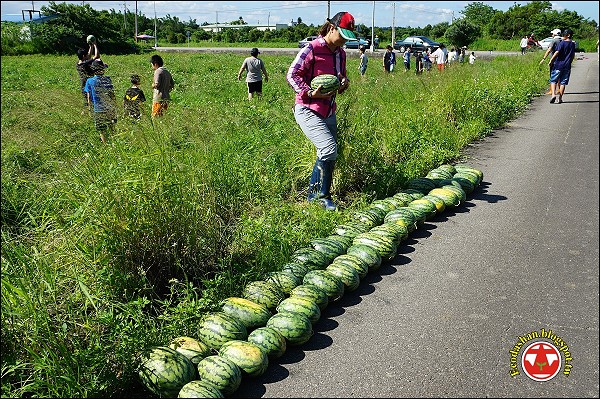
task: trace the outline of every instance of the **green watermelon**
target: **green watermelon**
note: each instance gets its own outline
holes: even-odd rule
[[[267,320],[273,315],[266,306],[244,298],[230,297],[221,302],[222,307],[221,311],[241,321],[248,330],[266,325]]]
[[[216,387],[225,395],[229,395],[236,391],[242,380],[242,373],[240,368],[233,362],[218,355],[212,355],[201,360],[198,364],[198,374],[201,380],[210,383]]]
[[[321,310],[325,309],[329,302],[329,299],[327,293],[321,289],[313,285],[302,284],[293,289],[290,293],[290,298],[295,296],[309,299],[313,301],[318,305]]]
[[[295,262],[289,262],[291,263],[287,263],[282,266],[282,271],[288,273],[292,274],[295,278],[301,281],[302,280],[304,276],[309,270],[308,266],[304,264]]]
[[[474,171],[468,170],[463,170],[460,172],[456,172],[458,173],[454,174],[453,179],[458,177],[465,178],[470,181],[473,185],[474,187],[478,186],[480,182],[480,178],[478,174],[477,175]]]
[[[195,380],[188,383],[182,387],[178,394],[177,398],[224,398],[223,393],[215,386],[211,383],[207,381],[203,380]]]
[[[303,285],[313,285],[325,292],[330,300],[336,300],[343,296],[344,290],[344,284],[338,277],[325,270],[316,270],[312,271],[309,271],[305,276],[303,280]]]
[[[338,241],[325,238],[315,238],[310,243],[313,248],[325,254],[328,259],[329,264],[335,257],[344,253],[346,249],[343,244]]]
[[[426,219],[430,219],[434,217],[437,211],[437,208],[434,202],[430,200],[421,198],[422,199],[412,201],[408,206],[409,208],[423,210],[426,214]]]
[[[404,206],[405,206],[404,202],[400,200],[395,198],[392,196],[393,197],[388,197],[381,201],[383,201],[389,203],[393,206],[393,210],[399,207]]]
[[[360,233],[368,231],[372,226],[368,224],[362,223],[358,221],[353,221],[340,225],[335,228],[334,233],[341,236],[353,238]]]
[[[315,324],[319,319],[321,315],[321,312],[319,307],[315,301],[307,298],[296,296],[292,296],[287,298],[278,305],[277,310],[278,313],[282,313],[286,312],[303,314],[304,316],[308,317],[312,324]]]
[[[355,255],[345,254],[336,257],[330,266],[336,264],[342,264],[347,265],[354,268],[357,272],[361,280],[367,275],[369,268],[369,263]]]
[[[476,174],[479,178],[478,185],[483,179],[483,173],[482,171],[464,163],[460,163],[455,165],[455,169],[457,173],[458,173],[466,171],[471,172]]]
[[[274,359],[282,356],[285,352],[287,347],[285,338],[276,330],[270,327],[260,327],[250,333],[247,340],[258,346],[264,350],[267,356]]]
[[[427,194],[431,190],[436,187],[436,183],[432,179],[425,177],[418,177],[408,181],[407,188],[417,190],[423,194]]]
[[[453,175],[454,174],[456,173],[456,167],[450,164],[443,164],[437,167],[437,169],[439,169],[444,170]]]
[[[309,340],[313,333],[312,324],[306,316],[296,313],[289,313],[278,313],[271,317],[267,323],[267,326],[276,330],[286,339],[288,344],[293,346],[296,345],[301,345]]]
[[[474,191],[475,187],[475,185],[472,181],[467,178],[462,176],[462,175],[457,174],[451,179],[459,183],[461,187],[467,195]]]
[[[229,360],[236,364],[242,371],[252,377],[256,377],[264,374],[268,366],[268,357],[266,352],[258,346],[251,342],[242,340],[233,340],[225,343],[219,350],[219,356]]]
[[[368,226],[368,230],[369,229],[377,225],[381,224],[385,215],[379,212],[375,208],[373,209],[363,210],[354,212],[351,216],[356,220]]]
[[[143,385],[150,391],[159,396],[175,397],[179,392],[183,386],[197,378],[196,366],[187,357],[173,349],[167,347],[159,346],[145,351],[142,355],[142,360],[138,372],[139,377]]]
[[[196,366],[200,360],[205,357],[211,355],[211,349],[205,344],[193,338],[185,336],[180,336],[182,337],[177,337],[171,340],[169,347],[173,349],[182,354],[192,361]]]
[[[333,234],[327,237],[328,239],[340,242],[343,246],[344,250],[343,253],[346,253],[347,248],[352,244],[352,238],[348,236],[344,236],[335,234]]]
[[[198,329],[198,336],[201,341],[211,348],[217,350],[226,342],[232,340],[242,340],[247,338],[247,330],[244,324],[238,319],[223,312],[214,312],[206,315],[201,322]]]
[[[385,214],[396,208],[395,204],[389,201],[385,200],[377,200],[372,202],[369,208],[379,208],[383,210]],[[395,201],[396,203],[399,201]]]
[[[408,188],[402,190],[400,191],[409,194],[412,198],[413,200],[418,199],[419,199],[426,194],[424,193],[419,190]]]
[[[284,294],[288,295],[291,290],[295,287],[301,283],[302,279],[298,278],[295,274],[287,271],[275,271],[267,274],[264,281],[270,282],[276,285]]]
[[[260,280],[248,283],[243,290],[243,297],[254,302],[264,305],[269,309],[274,309],[285,297],[285,293],[275,284],[271,282]]]
[[[291,256],[293,262],[301,263],[307,265],[310,270],[321,270],[325,268],[329,263],[329,259],[327,255],[311,247],[304,247],[306,248],[301,248],[293,252]]]
[[[460,199],[455,192],[452,191],[445,188],[437,188],[430,191],[428,195],[436,196],[444,201],[446,208],[452,208],[456,206],[460,203]]]
[[[446,170],[439,168],[435,168],[437,169],[433,169],[425,176],[433,180],[451,179],[452,178],[454,173],[452,173],[447,170]]]
[[[381,266],[382,260],[381,255],[373,247],[365,245],[358,244],[353,244],[347,251],[347,255],[353,255],[367,263],[369,271],[373,271],[377,270]]]
[[[428,194],[421,198],[421,201],[425,199],[430,201],[433,202],[436,208],[436,213],[442,213],[445,209],[445,204],[443,200],[441,198],[431,195]]]
[[[402,204],[398,207],[406,206],[409,203],[414,199],[410,194],[403,192],[399,192],[393,195],[394,200],[395,199]]]
[[[334,75],[330,74],[322,74],[313,78],[310,85],[313,90],[317,90],[319,86],[322,86],[321,93],[328,93],[338,89],[340,85],[340,82],[338,77]]]
[[[396,209],[387,214],[384,219],[384,223],[394,223],[398,224],[407,228],[409,234],[416,230],[417,226],[417,220],[412,211],[407,206],[403,206]],[[411,200],[409,203],[413,201]]]
[[[396,240],[397,244],[399,244],[409,236],[408,227],[392,222],[389,223],[385,223],[379,226],[377,226],[370,230],[371,233],[380,233],[392,237]]]
[[[339,263],[333,263],[324,270],[328,271],[339,278],[343,283],[345,287],[344,290],[349,292],[353,291],[357,289],[360,283],[360,278],[357,270],[353,267],[343,263],[337,262]]]
[[[466,201],[466,194],[462,187],[455,187],[457,186],[450,184],[452,185],[447,185],[440,187],[443,189],[447,189],[454,192],[459,198],[459,199],[461,203],[465,201]]]
[[[380,256],[382,260],[387,261],[393,259],[397,252],[398,245],[396,240],[392,237],[387,237],[383,235],[375,233],[367,232],[359,235],[354,239],[353,244],[354,245],[362,244],[371,247],[377,251]]]

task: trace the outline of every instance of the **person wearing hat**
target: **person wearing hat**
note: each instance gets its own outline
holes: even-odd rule
[[[319,30],[319,36],[300,50],[288,70],[286,78],[295,93],[294,115],[297,123],[305,135],[316,146],[316,159],[310,179],[307,198],[309,202],[317,202],[327,210],[337,210],[337,205],[332,201],[331,192],[332,178],[338,150],[337,141],[336,96],[343,93],[349,86],[346,67],[346,54],[343,48],[347,40],[356,40],[354,16],[347,12],[339,12],[332,18],[326,20]],[[312,79],[323,74],[329,74],[337,76],[340,82],[339,88],[328,92],[323,92],[322,87],[311,88]]]
[[[263,60],[257,57],[261,52],[256,48],[252,48],[250,52],[251,57],[245,58],[238,73],[237,79],[241,81],[242,74],[245,69],[247,72],[246,77],[246,81],[248,88],[248,100],[252,100],[255,92],[260,99],[262,96],[262,87],[263,79],[262,75],[264,74],[264,78],[265,82],[268,82],[268,75]]]
[[[576,46],[572,39],[573,31],[569,29],[565,29],[563,33],[563,37],[557,46],[548,64],[552,69],[550,77],[550,81],[552,93],[550,103],[555,103],[558,95],[558,104],[563,103],[563,96],[570,77],[572,63],[574,59]]]
[[[107,66],[101,59],[97,59],[92,62],[91,66],[94,76],[87,80],[84,90],[88,97],[88,103],[91,109],[93,105],[93,111],[95,127],[100,134],[100,138],[103,143],[107,143],[107,133],[113,132],[117,121],[116,110],[116,98],[112,81],[110,77],[105,75],[105,69]]]
[[[559,29],[554,29],[550,32],[552,35],[553,39],[551,43],[548,47],[541,61],[540,62],[540,66],[545,60],[549,55],[552,59],[552,55],[556,49],[558,44],[562,40],[561,35],[561,30]],[[552,92],[551,88],[544,94],[552,94]],[[550,75],[552,71],[552,65],[550,65]]]

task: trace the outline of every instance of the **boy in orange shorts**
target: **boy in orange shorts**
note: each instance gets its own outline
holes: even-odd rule
[[[171,74],[167,69],[163,67],[163,59],[158,55],[153,55],[151,58],[151,63],[154,70],[153,85],[153,94],[152,117],[162,116],[168,108],[168,103],[170,100],[170,93],[174,86],[174,82]]]

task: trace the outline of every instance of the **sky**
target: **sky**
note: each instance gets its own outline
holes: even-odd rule
[[[319,26],[324,22],[328,12],[328,3],[331,17],[340,11],[348,11],[354,16],[357,24],[363,24],[369,27],[373,25],[380,27],[388,26],[407,27],[423,27],[429,24],[434,25],[441,22],[451,23],[453,18],[459,18],[465,6],[474,2],[474,1],[248,1],[68,1],[65,3],[86,4],[97,10],[108,10],[123,11],[126,7],[129,12],[135,12],[137,3],[138,12],[152,19],[155,14],[159,18],[169,15],[185,22],[196,19],[196,23],[226,23],[236,20],[241,16],[248,24],[266,24],[287,23],[300,17],[305,24]],[[50,3],[46,1],[1,1],[1,21],[22,21],[22,10],[37,10]],[[575,11],[585,18],[599,22],[599,3],[595,1],[551,1],[552,9],[558,11],[566,10]],[[497,10],[506,11],[514,4],[526,5],[529,1],[481,1]],[[29,13],[25,11],[25,18],[29,20]]]

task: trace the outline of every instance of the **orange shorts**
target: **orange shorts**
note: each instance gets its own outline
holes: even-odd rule
[[[444,69],[445,65],[443,64],[437,64],[437,67],[439,71],[445,70]]]
[[[152,108],[152,117],[161,116],[163,116],[164,112],[168,109],[168,102],[159,102],[157,103],[153,103]]]

